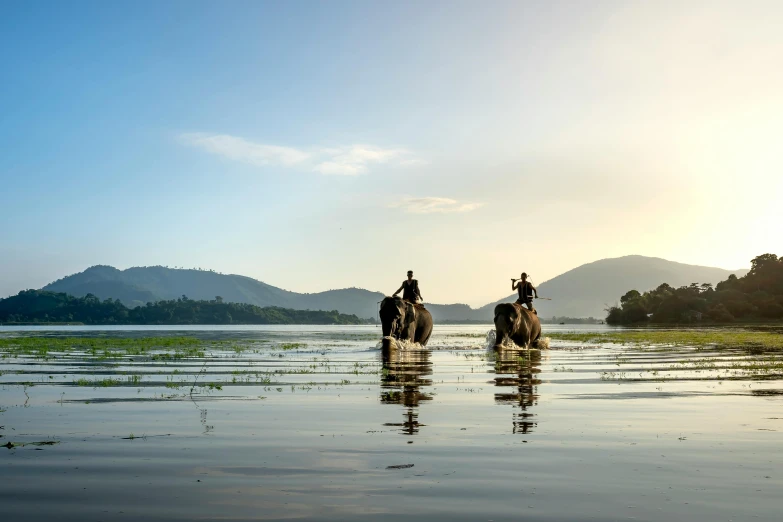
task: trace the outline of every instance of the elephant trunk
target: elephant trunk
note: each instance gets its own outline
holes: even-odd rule
[[[508,323],[508,318],[503,315],[504,314],[500,314],[495,317],[495,329],[496,331],[494,348],[500,347],[505,341],[507,336],[511,333],[510,326]]]
[[[392,320],[382,320],[382,332],[384,337],[398,337],[399,333],[399,320],[400,319],[396,318]]]

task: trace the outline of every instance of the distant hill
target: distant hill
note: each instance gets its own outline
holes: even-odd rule
[[[187,269],[173,269],[161,266],[143,267],[136,267],[120,270],[110,266],[97,265],[89,268],[84,271],[64,278],[45,286],[43,290],[57,292],[63,292],[76,296],[83,296],[90,293],[102,299],[111,298],[120,300],[127,306],[133,306],[152,301],[175,299],[185,294],[191,299],[204,300],[214,299],[218,294],[227,302],[236,302],[252,304],[259,306],[287,306],[295,294],[245,276],[220,274],[210,271]]]
[[[622,257],[605,259],[582,265],[545,282],[536,285],[540,296],[551,298],[551,301],[538,300],[534,303],[542,317],[560,316],[575,317],[591,317],[602,318],[606,315],[605,308],[616,303],[621,296],[631,289],[636,289],[641,292],[655,288],[665,282],[675,287],[697,283],[710,283],[714,285],[734,273],[739,277],[747,273],[747,269],[731,270],[678,263],[659,258],[630,255]],[[516,299],[516,293],[478,309],[483,315],[489,314],[497,303]]]
[[[49,284],[43,290],[81,296],[92,294],[102,299],[111,298],[119,300],[130,307],[161,300],[177,299],[183,295],[195,300],[213,300],[218,295],[226,302],[247,303],[262,307],[273,306],[303,310],[334,310],[364,318],[377,318],[378,303],[385,294],[356,288],[340,289],[308,294],[287,291],[245,276],[221,274],[211,271],[188,269],[173,269],[159,266],[130,268],[125,270],[99,265]],[[562,316],[575,317],[604,317],[606,305],[614,305],[618,298],[631,288],[643,292],[666,282],[673,286],[686,285],[694,282],[715,284],[733,273],[740,277],[748,270],[729,270],[678,263],[662,259],[634,255],[597,261],[580,266],[543,283],[537,284],[541,297],[550,297],[551,301],[538,300],[536,305],[542,317]],[[443,305],[426,303],[435,321],[491,321],[493,308],[497,303],[515,300],[516,294],[476,309],[464,304]]]
[[[90,293],[102,299],[113,298],[131,307],[162,300],[178,299],[183,295],[195,300],[211,300],[220,295],[225,302],[247,303],[262,307],[272,306],[304,310],[337,310],[345,314],[356,315],[362,318],[377,317],[378,302],[384,297],[382,293],[353,288],[306,294],[287,291],[245,276],[219,273],[205,270],[185,269],[174,269],[160,266],[136,267],[120,270],[110,266],[96,265],[76,274],[71,275],[45,286],[42,290],[54,292],[63,292],[80,298]]]

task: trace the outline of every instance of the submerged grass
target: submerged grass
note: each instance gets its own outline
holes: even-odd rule
[[[23,337],[0,337],[0,357],[6,358],[25,357],[33,357],[39,359],[49,359],[62,354],[84,354],[99,360],[110,360],[137,356],[148,357],[153,360],[162,361],[204,357],[207,350],[214,351],[232,351],[238,354],[247,351],[253,351],[257,353],[266,340],[206,340],[193,337],[175,336],[120,338],[110,337],[55,337],[35,336]],[[291,349],[305,345],[293,345],[282,349]]]
[[[686,346],[700,348],[712,347],[721,348],[743,348],[752,351],[783,351],[783,334],[773,332],[726,329],[712,329],[694,330],[651,330],[596,333],[552,333],[548,334],[551,339],[556,340],[579,342],[593,344],[601,344],[605,343],[662,346]]]

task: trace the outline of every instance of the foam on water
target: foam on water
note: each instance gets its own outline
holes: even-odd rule
[[[496,331],[493,329],[487,332],[486,337],[485,349],[490,350],[495,346],[496,338]]]
[[[419,343],[413,342],[406,340],[397,339],[393,337],[389,336],[384,336],[382,340],[377,343],[376,349],[381,349],[383,345],[383,340],[389,340],[393,342],[398,349],[422,349],[426,348]]]
[[[490,350],[496,346],[496,332],[494,329],[487,332],[486,336],[485,349]],[[545,338],[540,338],[535,348],[542,349],[550,349],[550,337],[543,337]],[[511,340],[507,338],[501,345],[503,348],[519,350],[524,349],[517,345]]]

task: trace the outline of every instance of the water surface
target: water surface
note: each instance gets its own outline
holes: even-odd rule
[[[204,355],[169,359],[149,353],[113,357],[85,352],[30,354],[0,359],[0,444],[18,444],[10,449],[0,448],[0,520],[368,520],[548,520],[751,520],[781,520],[783,384],[776,373],[748,369],[755,356],[739,350],[649,349],[553,341],[542,353],[508,350],[496,355],[485,349],[488,326],[438,326],[427,349],[408,349],[383,355],[378,349],[379,327],[113,327],[0,328],[0,336],[95,336],[116,338],[183,335],[231,343],[206,348]],[[545,332],[603,327],[545,325]]]

